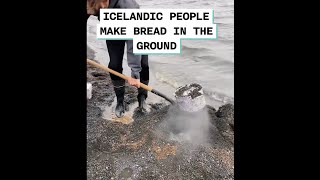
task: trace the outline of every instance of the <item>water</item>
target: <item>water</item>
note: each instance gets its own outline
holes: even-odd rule
[[[207,103],[215,107],[219,106],[226,103],[233,103],[234,93],[234,0],[164,0],[160,1],[154,0],[137,0],[141,8],[155,8],[159,9],[164,8],[168,9],[183,8],[199,8],[214,9],[214,23],[218,24],[218,40],[182,40],[182,55],[166,55],[162,56],[158,55],[149,55],[150,77],[150,86],[168,95],[169,97],[174,98],[173,94],[176,88],[183,85],[191,83],[198,83],[203,87]],[[95,56],[97,60],[106,65],[108,64],[109,60],[107,49],[104,41],[96,40],[96,25],[98,22],[95,17],[91,17],[88,21],[88,46],[96,52]],[[127,64],[125,54],[124,69],[124,74],[130,75],[130,70]],[[150,95],[147,101],[163,101],[162,99],[154,95]]]

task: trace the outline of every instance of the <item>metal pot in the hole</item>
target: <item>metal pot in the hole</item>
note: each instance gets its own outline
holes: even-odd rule
[[[206,105],[206,103],[204,95],[202,86],[201,86],[198,84],[193,83],[183,86],[179,87],[175,92],[176,103],[180,110],[188,112],[195,112],[199,111],[205,107]]]

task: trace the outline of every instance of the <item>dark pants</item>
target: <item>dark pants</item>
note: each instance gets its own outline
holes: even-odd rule
[[[124,52],[125,44],[125,40],[108,40],[106,41],[110,59],[110,61],[108,67],[113,70],[118,71],[116,72],[122,73],[123,71],[122,65],[123,61]],[[144,82],[149,81],[149,75],[148,56],[146,55],[142,55],[141,62],[142,69],[140,73],[140,78],[141,82]],[[110,74],[112,80],[120,80],[121,78],[112,74]]]

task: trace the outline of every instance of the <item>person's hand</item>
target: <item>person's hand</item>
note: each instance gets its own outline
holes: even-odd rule
[[[139,79],[135,79],[131,77],[129,77],[128,82],[129,84],[138,88],[140,88],[140,80]]]

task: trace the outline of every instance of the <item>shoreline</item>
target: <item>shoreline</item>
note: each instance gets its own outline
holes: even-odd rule
[[[189,84],[191,82],[186,82],[182,79],[178,77],[177,73],[174,73],[175,69],[170,68],[170,64],[173,62],[167,60],[169,56],[150,56],[150,61],[149,65],[150,69],[150,86],[157,87],[157,90],[162,91],[166,94],[171,98],[173,98],[173,91],[181,85]],[[224,104],[234,104],[234,95],[232,90],[234,85],[230,86],[229,77],[223,77],[219,73],[209,78],[218,78],[217,80],[209,84],[205,82],[198,82],[204,87],[204,93],[206,97],[207,103],[216,108],[217,108]],[[184,54],[180,57],[174,56],[175,60],[179,61],[185,58],[193,57],[194,61],[190,61],[187,67],[191,65],[190,63],[194,63],[196,65],[209,60],[210,59],[219,66],[225,63],[229,63],[224,61],[216,60],[215,59],[220,57],[220,54],[216,57],[209,54],[210,50],[202,43],[206,43],[206,41],[202,41],[198,43],[195,41],[191,41],[196,44],[191,44],[186,40],[182,46]],[[90,59],[96,59],[102,64],[107,66],[109,61],[109,57],[105,41],[99,40],[96,39],[96,24],[100,22],[93,16],[88,19],[87,26],[87,46],[94,51],[95,58],[89,58],[89,54],[87,57]],[[123,69],[124,74],[130,75],[131,71],[127,64],[126,52],[124,56]],[[219,71],[222,69],[216,69],[218,70],[210,73],[214,73]],[[206,78],[206,74],[202,74],[203,78]],[[226,80],[227,83],[226,89],[224,84]],[[192,71],[192,69],[188,69],[185,71]],[[172,66],[173,68],[176,63],[173,63]],[[193,81],[197,81],[195,78]],[[184,73],[179,71],[178,71],[180,73]],[[170,69],[165,70],[166,68]],[[220,80],[218,79],[223,78]]]

